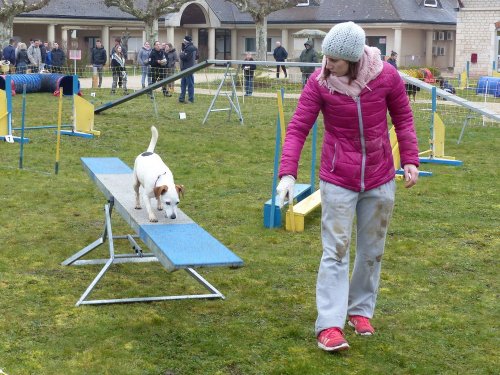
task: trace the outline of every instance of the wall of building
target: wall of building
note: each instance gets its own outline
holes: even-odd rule
[[[471,61],[471,56],[473,53],[477,54],[477,63],[470,63],[469,68],[470,75],[475,76],[492,74],[493,66],[493,62],[498,60],[497,33],[495,23],[500,21],[500,5],[499,0],[463,0],[464,8],[461,8],[457,15],[456,54],[455,73],[460,73],[466,69],[467,63]]]

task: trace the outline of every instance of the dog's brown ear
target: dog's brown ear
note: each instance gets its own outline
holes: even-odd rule
[[[184,185],[175,185],[178,195],[179,193],[183,198],[184,196],[185,189]]]
[[[159,199],[161,195],[162,195],[168,191],[168,186],[164,185],[163,186],[159,186],[154,188],[154,194],[156,199]]]

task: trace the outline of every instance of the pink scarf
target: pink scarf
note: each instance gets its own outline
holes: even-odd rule
[[[383,68],[383,64],[381,58],[381,53],[379,49],[375,47],[370,47],[365,45],[363,54],[359,62],[359,70],[356,80],[354,80],[349,84],[349,80],[347,76],[343,76],[339,77],[331,75],[325,78],[326,62],[326,56],[323,56],[322,67],[321,73],[318,75],[317,79],[320,85],[326,87],[332,94],[336,91],[342,94],[348,95],[352,97],[357,97],[366,86],[369,89],[368,83],[376,78],[381,72]]]

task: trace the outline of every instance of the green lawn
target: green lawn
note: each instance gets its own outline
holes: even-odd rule
[[[347,328],[351,351],[331,355],[317,349],[314,335],[316,274],[321,254],[319,210],[306,219],[306,230],[300,234],[263,228],[263,203],[271,197],[276,111],[275,101],[249,97],[242,104],[244,125],[222,113],[212,113],[206,125],[201,125],[212,96],[197,95],[196,105],[181,105],[173,98],[158,97],[158,118],[149,99],[141,97],[96,116],[96,127],[103,135],[93,140],[63,136],[59,174],[54,174],[55,136],[52,130],[37,130],[26,132],[32,141],[24,147],[24,170],[18,170],[19,145],[0,143],[0,240],[0,368],[10,375],[33,374],[299,374],[495,374],[499,369],[498,302],[498,274],[500,198],[498,190],[500,156],[500,126],[468,126],[462,144],[456,145],[461,123],[447,128],[447,153],[465,162],[461,167],[423,165],[435,176],[421,179],[416,187],[407,191],[398,183],[397,202],[384,256],[381,285],[374,325],[378,333],[372,337],[357,337]],[[160,135],[157,149],[187,191],[180,208],[245,261],[244,267],[237,269],[215,268],[198,270],[226,296],[226,300],[188,300],[164,302],[74,307],[75,303],[101,267],[64,267],[59,264],[102,234],[105,198],[84,171],[79,158],[83,156],[119,157],[132,167],[135,156],[147,148],[152,123],[158,127]],[[183,272],[168,273],[157,264],[114,265],[92,296],[97,298],[199,292],[205,291]],[[53,124],[57,121],[57,99],[48,94],[28,94],[26,125]],[[428,148],[428,122],[419,120],[417,125],[421,151]],[[310,144],[302,158],[299,180],[309,181]],[[14,98],[15,127],[21,124],[21,95]],[[128,225],[115,215],[114,234],[129,233]],[[70,121],[71,101],[64,98],[64,122]],[[117,252],[130,252],[126,242],[118,242]],[[102,247],[91,256],[106,256],[107,248]],[[96,104],[110,99],[98,92]],[[287,105],[285,117],[289,119],[294,107]],[[179,120],[179,111],[187,112],[187,120]]]

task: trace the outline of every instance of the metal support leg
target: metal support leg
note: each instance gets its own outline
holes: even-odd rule
[[[113,206],[112,198],[109,203],[105,205],[105,227],[101,237],[64,261],[61,265],[74,265],[105,264],[100,271],[81,296],[75,306],[120,303],[147,302],[186,299],[211,299],[218,298],[225,299],[224,295],[200,275],[192,268],[184,269],[187,273],[207,289],[211,293],[205,294],[198,294],[151,297],[123,298],[92,300],[86,300],[92,291],[113,264],[133,262],[146,262],[159,261],[152,253],[143,253],[142,249],[137,243],[134,236],[129,234],[121,236],[113,236],[112,231],[111,215]],[[103,259],[81,260],[79,259],[104,243],[108,239],[109,259]],[[114,243],[114,239],[128,239],[135,254],[115,254]]]
[[[457,141],[457,144],[460,144],[461,141],[466,127],[467,126],[470,119],[474,117],[469,113],[471,112],[469,109],[469,111],[467,114],[462,127],[460,135]]]

